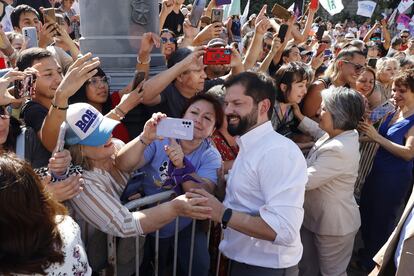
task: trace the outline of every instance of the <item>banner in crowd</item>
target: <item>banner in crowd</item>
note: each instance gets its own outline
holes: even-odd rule
[[[303,5],[304,0],[295,0],[293,9],[294,14],[296,17],[296,18],[300,17],[303,13]]]
[[[231,4],[227,5],[224,5],[224,19],[226,19],[231,16],[234,15],[241,15],[241,9],[240,0],[232,0]]]
[[[376,2],[370,1],[358,1],[358,6],[357,15],[363,16],[366,17],[371,18],[374,11],[376,7]]]
[[[241,25],[242,27],[248,19],[249,10],[250,6],[250,0],[248,0],[247,4],[246,5],[243,13],[240,19]]]
[[[398,9],[395,9],[390,16],[388,20],[388,26],[392,26],[390,25],[394,24],[395,19],[398,11]]]
[[[321,0],[319,1],[322,7],[332,16],[336,14],[341,12],[344,8],[343,3],[342,5],[342,0]]]
[[[408,28],[411,21],[411,18],[408,16],[404,14],[400,14],[397,19],[397,29],[401,30],[404,29]]]
[[[397,8],[399,12],[400,13],[404,13],[414,2],[414,0],[401,0],[401,1]]]

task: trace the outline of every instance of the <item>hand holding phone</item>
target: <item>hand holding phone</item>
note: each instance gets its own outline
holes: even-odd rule
[[[189,19],[192,26],[196,28],[198,27],[200,19],[201,18],[205,8],[206,0],[194,0],[193,5]]]
[[[288,29],[288,25],[287,24],[284,24],[280,25],[279,31],[277,36],[280,38],[281,43],[283,43],[285,39],[286,34]]]
[[[315,35],[316,38],[319,42],[322,41],[323,36],[326,29],[324,25],[320,25],[318,28],[318,29]]]
[[[214,9],[212,9],[211,18],[211,23],[220,22],[224,21],[223,20],[223,11],[224,13],[223,9],[212,8]]]
[[[16,80],[14,84],[14,94],[13,96],[17,99],[25,97],[30,97],[35,94],[34,93],[35,85],[36,78],[37,78],[35,74],[27,74],[23,80]]]
[[[160,137],[164,137],[185,140],[193,140],[194,124],[192,120],[180,119],[167,117],[162,119],[157,125],[156,131],[156,135]]]
[[[207,48],[204,54],[203,59],[203,64],[206,65],[211,65],[230,64],[231,62],[231,53],[232,53],[231,49],[227,48]]]
[[[27,49],[29,48],[38,47],[38,40],[36,27],[25,27],[21,29],[24,37],[24,41],[27,42]]]
[[[132,86],[132,90],[136,89],[141,82],[145,79],[145,72],[139,71],[136,70],[134,74],[133,84]]]
[[[277,18],[285,20],[289,20],[291,18],[292,14],[292,13],[282,6],[278,4],[274,4],[274,5],[271,12],[273,13],[271,14]]]
[[[43,12],[43,16],[45,24],[46,24],[50,23],[53,24],[57,22],[56,18],[55,9],[53,8],[45,8],[41,11]]]
[[[389,101],[387,101],[373,109],[370,115],[370,120],[373,124],[377,122],[382,118],[389,113],[394,111],[395,110],[395,106]]]
[[[56,146],[54,150],[54,152],[60,152],[64,150],[65,141],[65,137],[66,131],[68,127],[66,123],[67,122],[63,122],[60,127],[57,141]]]

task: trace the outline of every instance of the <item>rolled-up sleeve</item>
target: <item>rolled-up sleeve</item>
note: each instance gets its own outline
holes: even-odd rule
[[[297,240],[303,220],[304,213],[303,208],[305,190],[305,186],[307,181],[307,171],[305,159],[299,150],[290,152],[286,149],[282,150],[280,149],[269,150],[263,158],[263,162],[260,163],[259,172],[259,180],[265,203],[259,210],[260,216],[276,233],[274,244],[285,246],[290,246]]]
[[[144,234],[138,216],[129,210],[120,203],[118,199],[113,196],[105,190],[104,185],[99,184],[99,179],[91,179],[84,177],[85,184],[82,192],[76,197],[71,200],[71,204],[77,214],[78,214],[89,223],[96,228],[106,233],[119,237],[130,237]]]

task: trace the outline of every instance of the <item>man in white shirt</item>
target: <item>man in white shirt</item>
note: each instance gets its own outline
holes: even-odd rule
[[[209,198],[207,205],[212,208],[212,219],[217,222],[221,222],[224,230],[224,238],[220,245],[220,251],[231,260],[231,275],[235,276],[298,275],[297,265],[302,255],[302,248],[299,231],[303,220],[303,206],[305,187],[307,180],[307,169],[305,159],[297,146],[290,140],[275,132],[269,120],[272,116],[275,99],[274,85],[271,79],[263,75],[250,72],[246,72],[232,77],[225,83],[226,91],[225,101],[228,130],[231,135],[241,136],[237,139],[240,151],[228,176],[225,199],[222,204],[217,199],[201,190],[194,190],[195,193],[200,194]],[[196,194],[188,194],[189,197],[196,197]]]

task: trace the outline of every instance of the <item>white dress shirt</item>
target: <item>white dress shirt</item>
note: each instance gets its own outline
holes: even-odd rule
[[[254,216],[260,216],[276,233],[276,239],[272,242],[251,237],[229,228],[224,231],[224,238],[220,244],[220,249],[224,255],[235,261],[252,265],[270,268],[285,268],[297,265],[301,258],[303,249],[300,238],[300,229],[303,219],[303,207],[305,188],[307,181],[307,169],[306,162],[299,148],[290,140],[273,131],[270,120],[237,139],[240,149],[239,153],[229,174],[224,203],[225,207]]]

